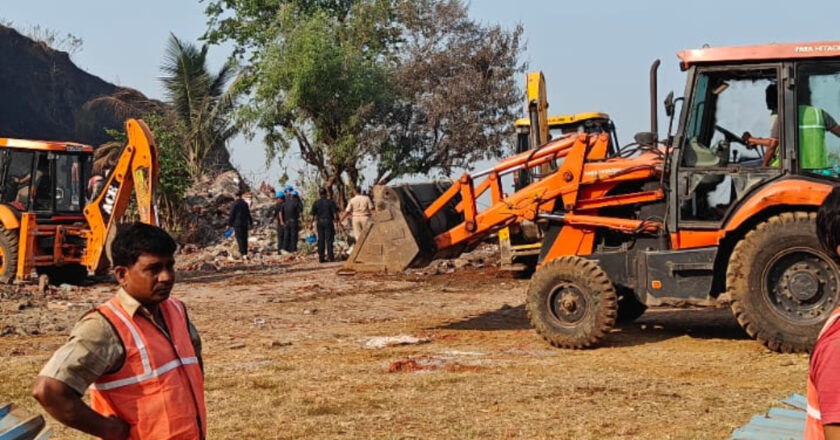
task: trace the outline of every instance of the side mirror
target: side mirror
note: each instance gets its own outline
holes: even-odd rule
[[[669,118],[673,116],[675,109],[674,92],[670,91],[666,97],[664,101],[664,105],[666,114]]]

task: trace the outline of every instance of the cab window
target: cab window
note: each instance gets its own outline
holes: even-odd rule
[[[682,167],[722,168],[734,163],[749,167],[762,167],[766,154],[772,154],[760,146],[748,145],[742,140],[746,132],[753,137],[764,138],[779,137],[778,112],[778,97],[775,68],[747,71],[705,72],[698,75],[687,132],[687,144],[682,157]],[[769,167],[778,165],[767,161]]]
[[[34,152],[29,151],[11,150],[6,157],[5,165],[6,167],[4,175],[2,197],[3,202],[11,205],[21,211],[26,211],[29,207],[30,198],[29,194],[31,174],[33,170],[33,161],[35,156]]]
[[[33,210],[38,211],[52,211],[54,196],[53,185],[51,177],[52,175],[50,171],[51,153],[37,153],[36,164],[32,179],[31,197],[33,201]]]
[[[680,152],[678,176],[680,219],[715,226],[724,219],[729,209],[755,185],[780,173],[778,158],[782,127],[778,109],[781,101],[778,89],[778,68],[757,66],[755,68],[726,70],[715,68],[697,73],[689,106],[689,112]]]
[[[76,212],[81,210],[82,198],[82,187],[81,170],[82,166],[79,155],[59,155],[56,160],[56,192],[55,199],[57,212]]]

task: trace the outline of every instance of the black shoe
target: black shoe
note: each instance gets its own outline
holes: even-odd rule
[[[326,261],[327,260],[321,259],[319,259],[319,263],[325,263]]]

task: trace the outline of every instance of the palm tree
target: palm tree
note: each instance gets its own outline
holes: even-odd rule
[[[171,33],[161,70],[163,74],[161,78],[166,91],[166,95],[179,125],[184,128],[184,155],[190,175],[194,178],[198,178],[212,168],[229,168],[229,154],[227,150],[227,141],[239,131],[233,121],[233,113],[236,95],[233,80],[237,73],[236,65],[232,62],[227,62],[215,75],[208,71],[206,60],[208,46],[202,45],[200,49],[194,45],[180,40]]]

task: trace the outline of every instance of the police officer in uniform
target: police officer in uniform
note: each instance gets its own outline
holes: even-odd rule
[[[330,261],[334,261],[334,255],[333,244],[335,233],[334,223],[339,221],[338,209],[334,201],[327,197],[327,192],[325,188],[321,188],[319,191],[320,198],[313,204],[310,214],[311,214],[310,222],[316,227],[317,233],[317,244],[319,259],[321,263],[326,262],[325,255]]]
[[[300,219],[302,211],[302,206],[297,195],[297,191],[292,191],[283,204],[282,215],[282,219],[284,227],[284,233],[285,249],[289,252],[297,252],[298,237],[300,226]]]
[[[285,249],[285,230],[282,216],[285,199],[285,193],[282,191],[276,191],[276,202],[270,211],[271,221],[276,222],[277,244],[277,252],[280,253]]]

